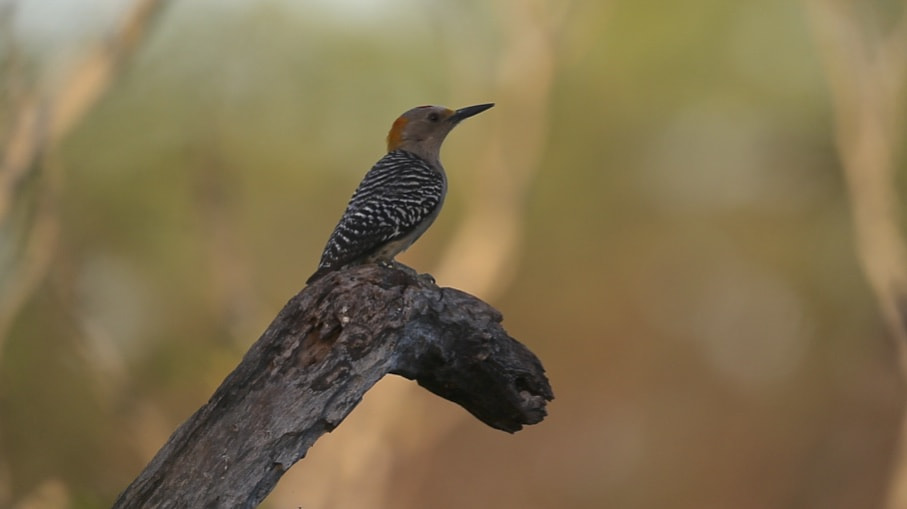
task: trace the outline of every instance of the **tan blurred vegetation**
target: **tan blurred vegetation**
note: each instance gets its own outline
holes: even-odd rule
[[[400,260],[497,305],[509,330],[544,360],[557,396],[546,421],[510,437],[486,428],[459,409],[398,378],[381,381],[347,420],[286,475],[265,506],[292,509],[505,507],[509,508],[897,508],[904,481],[893,483],[904,404],[895,288],[903,282],[904,112],[907,17],[903,0],[844,2],[829,0],[742,2],[573,1],[433,2],[152,1],[0,0],[0,484],[0,508],[107,507],[177,426],[204,401],[314,268],[323,243],[361,175],[382,154],[384,134],[395,116],[416,104],[466,105],[494,100],[498,106],[456,129],[443,151],[451,192],[436,226]]]

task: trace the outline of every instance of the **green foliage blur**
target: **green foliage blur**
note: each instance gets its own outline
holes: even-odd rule
[[[474,213],[500,225],[513,246],[466,244],[479,263],[438,282],[478,294],[503,312],[507,331],[540,355],[556,393],[548,419],[511,437],[491,430],[447,402],[413,390],[395,405],[422,438],[377,438],[377,447],[353,451],[351,458],[380,458],[382,467],[308,488],[303,479],[337,469],[331,447],[319,442],[265,504],[271,508],[343,508],[342,490],[379,493],[366,507],[637,508],[847,508],[879,506],[884,496],[903,398],[891,341],[857,262],[847,194],[835,145],[833,104],[802,3],[783,0],[758,2],[544,1],[498,3],[406,0],[319,2],[263,1],[169,3],[103,96],[53,152],[64,176],[57,209],[60,229],[49,267],[0,342],[0,507],[108,507],[177,426],[202,404],[314,269],[324,243],[361,176],[383,153],[385,133],[396,116],[416,104],[498,104],[454,130],[441,153],[451,183],[447,203],[435,226],[400,260],[432,273]],[[7,90],[14,77],[37,86],[52,79],[79,46],[103,40],[103,27],[57,42],[24,25],[25,14],[51,23],[58,14],[26,1],[12,14],[27,77],[2,75]],[[0,279],[11,275],[30,221],[29,197],[41,175],[21,183],[22,203],[0,231]],[[381,394],[407,382],[382,381],[350,418],[389,407]],[[344,423],[324,441],[355,444],[361,437]],[[470,278],[492,254],[503,257],[480,285]],[[550,49],[544,61],[533,44]]]

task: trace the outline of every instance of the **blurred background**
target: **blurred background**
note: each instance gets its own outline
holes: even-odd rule
[[[414,105],[498,103],[452,132],[441,155],[451,182],[445,209],[431,230],[399,260],[500,308],[507,330],[541,357],[556,393],[546,420],[511,436],[486,427],[455,406],[396,376],[381,381],[338,429],[322,438],[281,481],[263,506],[274,509],[417,508],[869,508],[886,506],[904,405],[896,326],[886,319],[885,270],[870,278],[876,259],[895,274],[902,269],[898,198],[904,195],[903,65],[907,65],[905,1],[768,0],[757,2],[614,0],[595,1],[237,0],[0,0],[0,496],[0,508],[107,508],[184,419],[200,407],[315,268],[324,243],[361,176],[384,153],[384,136],[396,116]],[[862,224],[889,226],[862,236],[854,202],[871,206]]]

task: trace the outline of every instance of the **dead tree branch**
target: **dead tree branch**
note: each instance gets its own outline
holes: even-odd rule
[[[228,507],[253,508],[261,502],[281,477],[326,432],[333,430],[352,410],[368,390],[387,373],[402,375],[444,398],[457,403],[489,426],[512,433],[542,420],[553,394],[538,358],[503,330],[500,313],[479,299],[458,290],[438,287],[430,279],[402,269],[369,265],[327,275],[292,298],[207,403],[173,434],[149,465],[116,501],[114,508]]]

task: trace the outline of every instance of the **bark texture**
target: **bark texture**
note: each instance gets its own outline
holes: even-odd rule
[[[501,328],[501,314],[479,299],[458,290],[437,287],[429,276],[419,276],[404,267],[367,265],[329,274],[294,296],[204,406],[180,426],[141,474],[117,499],[114,508],[255,507],[264,499],[284,473],[301,458],[321,435],[332,430],[347,416],[370,388],[387,373],[402,375],[444,398],[457,403],[487,425],[511,433],[542,420],[553,394],[539,359]]]

